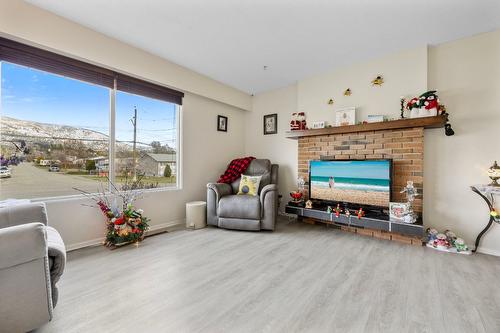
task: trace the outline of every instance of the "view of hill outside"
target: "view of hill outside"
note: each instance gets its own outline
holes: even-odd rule
[[[177,105],[140,96],[120,92],[116,93],[116,120],[114,125],[116,136],[114,160],[109,157],[110,123],[110,89],[9,63],[1,62],[0,162],[0,200],[11,198],[39,198],[80,194],[75,188],[89,192],[95,192],[108,186],[110,160],[114,162],[116,177],[113,182],[119,187],[130,186],[146,188],[176,186],[177,114]]]

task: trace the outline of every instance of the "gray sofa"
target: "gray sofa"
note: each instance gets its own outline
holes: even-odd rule
[[[26,332],[39,327],[51,320],[53,308],[56,304],[58,299],[58,292],[56,284],[63,273],[66,261],[66,255],[65,246],[58,232],[54,229],[47,226],[47,217],[45,205],[41,203],[27,204],[0,208],[0,332]]]
[[[250,164],[244,174],[253,176],[258,175],[262,176],[258,194],[257,196],[242,195],[237,195],[239,188],[240,179],[238,179],[231,184],[217,183],[211,183],[207,184],[207,224],[229,229],[248,230],[274,230],[278,211],[278,170],[279,166],[266,159],[255,159]]]

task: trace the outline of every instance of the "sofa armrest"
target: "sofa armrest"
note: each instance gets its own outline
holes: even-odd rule
[[[48,220],[46,211],[46,207],[44,203],[40,202],[41,203],[34,203],[19,205],[9,206],[0,208],[0,229],[2,228],[25,224],[28,223],[33,223],[37,222],[42,224],[47,225]]]
[[[217,199],[217,203],[223,196],[232,194],[232,189],[230,185],[225,183],[208,183],[207,188],[212,190],[216,193]]]
[[[278,191],[278,186],[275,184],[269,184],[265,186],[264,186],[261,191],[260,196],[260,200],[262,205],[263,204],[266,196],[269,192],[274,191]]]
[[[277,217],[278,203],[278,186],[275,184],[267,184],[262,190],[260,195],[261,209],[261,229],[268,230],[274,230],[276,222]]]
[[[47,246],[45,226],[41,223],[28,223],[24,224],[0,229],[0,269],[2,269],[14,266],[47,256]]]

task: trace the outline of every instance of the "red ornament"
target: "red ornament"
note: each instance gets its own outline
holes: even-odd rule
[[[365,213],[364,212],[362,208],[360,208],[357,214],[358,219],[361,219],[362,215],[363,217]]]
[[[120,217],[115,219],[114,224],[117,225],[121,225],[125,223],[125,220],[123,216]]]
[[[336,217],[339,217],[341,212],[340,205],[341,204],[337,204],[337,206],[335,210],[335,213]]]

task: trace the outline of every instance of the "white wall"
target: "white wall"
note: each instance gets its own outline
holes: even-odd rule
[[[366,120],[368,114],[383,114],[398,118],[400,113],[400,96],[410,95],[425,91],[427,84],[427,47],[420,47],[387,56],[379,59],[349,67],[334,72],[312,77],[298,82],[298,110],[306,113],[308,122],[325,120],[334,125],[335,115],[335,109],[345,107],[356,106],[356,117],[358,121]],[[381,86],[372,86],[370,82],[379,74],[383,76],[385,83]],[[349,87],[352,92],[352,96],[343,96],[344,91]],[[334,101],[333,106],[327,103],[331,97]]]
[[[334,108],[356,105],[358,120],[364,120],[368,114],[383,114],[399,118],[399,96],[404,95],[416,95],[428,89],[437,89],[441,100],[447,107],[456,136],[446,137],[443,129],[430,129],[425,131],[424,172],[424,223],[428,226],[454,230],[471,244],[488,219],[487,206],[468,187],[473,184],[489,182],[485,172],[495,159],[500,160],[500,107],[498,101],[500,89],[500,30],[432,47],[428,50],[424,47],[387,56],[381,59],[353,66],[340,71],[320,75],[300,81],[296,85],[254,96],[253,112],[245,115],[247,129],[245,147],[247,153],[279,160],[281,169],[286,170],[280,174],[282,186],[280,190],[284,196],[284,203],[289,199],[288,192],[295,188],[297,162],[296,141],[284,138],[293,111],[305,111],[309,122],[320,120],[334,121]],[[500,255],[500,226],[494,225],[490,232],[485,236],[480,251]],[[264,137],[262,133],[262,114],[279,113],[279,134]],[[370,80],[378,74],[384,75],[385,83],[382,87],[371,87]],[[352,97],[343,97],[343,91],[349,87],[352,91]],[[333,106],[326,104],[329,98],[336,100]]]
[[[429,49],[429,89],[438,89],[440,98],[446,105],[456,134],[452,137],[445,137],[442,130],[430,130],[425,133],[424,172],[425,176],[424,219],[428,223],[441,229],[450,228],[466,238],[472,244],[476,236],[486,224],[489,217],[487,206],[480,197],[469,189],[469,185],[489,183],[489,179],[486,175],[486,171],[492,164],[495,159],[500,161],[500,30],[492,32],[440,45]],[[500,225],[495,224],[481,241],[480,251],[500,255]]]
[[[259,94],[253,97],[253,111],[245,114],[245,147],[246,155],[251,155],[260,158],[268,158],[273,163],[280,164],[279,173],[279,186],[280,192],[283,196],[281,207],[282,211],[289,197],[288,192],[296,188],[297,170],[297,141],[285,138],[285,131],[289,130],[290,113],[297,109],[297,95],[296,84],[285,88],[272,91],[272,92]],[[273,114],[278,113],[278,134],[263,135],[263,116],[267,114]]]

